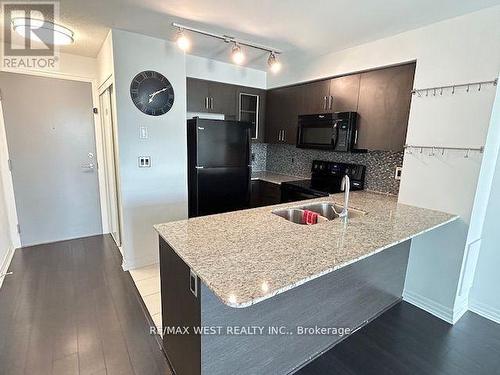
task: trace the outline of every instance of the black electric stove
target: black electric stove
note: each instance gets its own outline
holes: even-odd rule
[[[362,165],[332,162],[326,161],[314,160],[312,164],[310,180],[300,180],[281,183],[281,202],[290,202],[326,196],[332,194],[341,192],[341,183],[344,176],[349,175],[351,182],[351,190],[360,190],[364,189],[365,173],[366,168]]]

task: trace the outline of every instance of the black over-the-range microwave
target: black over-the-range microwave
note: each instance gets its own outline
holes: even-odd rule
[[[340,152],[347,152],[351,151],[357,141],[357,131],[356,127],[357,119],[357,112],[338,112],[331,113],[304,115],[298,115],[298,128],[297,147],[304,148],[313,148],[330,150]]]

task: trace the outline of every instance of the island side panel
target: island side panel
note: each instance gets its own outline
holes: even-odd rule
[[[374,318],[401,299],[403,290],[411,241],[407,241],[283,293],[246,308],[233,308],[223,304],[203,283],[201,290],[201,321],[203,326],[264,326],[266,331],[269,326],[285,326],[293,335],[238,336],[230,335],[202,335],[201,340],[201,362],[202,374],[284,374],[292,372],[342,339],[340,336],[297,335],[296,326],[317,326],[355,329]]]
[[[199,292],[197,297],[190,291],[190,269],[165,241],[160,236],[160,266],[161,288],[162,324],[164,328],[163,346],[169,361],[178,375],[199,375],[201,371],[201,348],[200,335],[193,334],[193,327],[199,327],[201,322],[201,314]],[[182,329],[182,327],[189,327],[189,334],[184,334],[180,331],[169,332],[164,329]],[[200,285],[199,277],[196,284]]]

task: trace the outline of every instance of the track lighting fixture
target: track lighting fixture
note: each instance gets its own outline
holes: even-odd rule
[[[185,32],[187,31],[195,33],[220,40],[226,43],[233,44],[231,56],[234,63],[240,65],[244,63],[246,57],[242,49],[242,46],[264,51],[270,54],[267,62],[271,72],[276,73],[281,70],[281,64],[278,60],[278,56],[282,52],[275,48],[239,39],[226,35],[222,35],[176,23],[171,24],[178,29],[176,40],[178,47],[185,51],[189,50],[192,42],[185,36]]]
[[[177,44],[180,49],[186,52],[187,51],[190,49],[191,43],[190,41],[185,34],[183,29],[181,28],[180,27],[177,33],[176,40],[176,42]]]
[[[236,43],[234,43],[234,45],[232,49],[232,59],[235,64],[240,65],[244,62],[245,58],[245,56],[240,46]]]
[[[271,51],[267,62],[271,72],[276,73],[280,71],[281,67],[281,63],[279,62],[277,57],[273,50]]]

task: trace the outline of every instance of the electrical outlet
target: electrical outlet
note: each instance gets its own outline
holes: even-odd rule
[[[149,156],[139,156],[138,159],[138,164],[139,168],[147,168],[151,167],[151,157]]]
[[[401,180],[402,171],[402,167],[396,167],[395,175],[395,179],[397,180]]]

